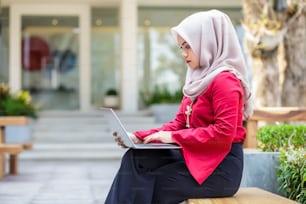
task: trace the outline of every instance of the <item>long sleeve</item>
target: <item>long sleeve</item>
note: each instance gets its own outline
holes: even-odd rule
[[[180,130],[185,128],[186,121],[184,111],[184,109],[186,105],[186,102],[190,99],[188,99],[184,97],[177,113],[174,119],[171,121],[165,124],[159,128],[150,129],[150,130],[139,131],[135,131],[134,133],[138,138],[143,139],[147,136],[159,131],[173,131]],[[167,114],[166,112],[165,114]]]

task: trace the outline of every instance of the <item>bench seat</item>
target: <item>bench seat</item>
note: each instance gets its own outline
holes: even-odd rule
[[[218,198],[214,198],[192,199],[188,199],[187,204],[299,204],[296,202],[291,200],[273,193],[258,188],[254,188],[252,187],[250,188],[240,188],[238,192],[232,197]]]

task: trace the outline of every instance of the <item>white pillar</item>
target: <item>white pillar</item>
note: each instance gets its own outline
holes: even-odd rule
[[[121,107],[122,111],[127,112],[134,112],[138,111],[138,92],[137,61],[137,11],[138,9],[137,4],[137,0],[121,0],[120,20],[121,24],[121,86]]]
[[[22,72],[21,67],[21,14],[17,5],[17,7],[13,5],[10,7],[10,11],[9,24],[10,22],[9,31],[9,37],[10,35],[9,44],[9,83],[10,89],[14,92],[21,89],[21,76]]]
[[[80,33],[79,34],[79,40],[80,44],[79,49],[79,56],[80,61],[79,65],[80,83],[80,97],[79,95],[80,107],[81,111],[86,111],[90,109],[91,107],[91,62],[90,64],[91,57],[90,50],[91,52],[90,46],[91,38],[90,40],[91,32],[91,27],[90,6],[88,5],[82,5],[82,8],[80,9],[79,26]]]

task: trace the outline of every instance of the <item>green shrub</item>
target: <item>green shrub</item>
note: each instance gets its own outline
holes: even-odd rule
[[[280,189],[283,194],[288,198],[296,201],[300,203],[306,203],[306,152],[305,148],[298,150],[282,150],[280,153],[279,163],[280,162],[277,174],[278,180],[280,184]]]
[[[182,99],[183,95],[182,90],[178,90],[174,92],[172,92],[165,86],[161,87],[157,86],[155,86],[153,92],[151,93],[142,93],[142,98],[145,104],[146,105],[148,106],[152,104],[169,103],[179,103]]]
[[[118,94],[117,90],[115,89],[109,89],[107,90],[105,95],[110,96],[117,96]]]
[[[258,147],[264,151],[276,151],[285,150],[289,148],[297,149],[303,147],[305,147],[306,141],[306,125],[304,124],[281,124],[277,125],[267,125],[258,129],[257,135],[258,143]]]
[[[263,127],[259,128],[257,133],[258,145],[263,151],[280,151],[279,164],[277,173],[277,177],[280,187],[280,191],[288,198],[304,204],[306,201],[306,162],[306,124],[281,124],[277,125],[267,125]]]

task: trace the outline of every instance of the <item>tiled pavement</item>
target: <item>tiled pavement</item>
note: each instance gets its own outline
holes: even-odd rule
[[[89,161],[67,160],[21,160],[19,166],[20,174],[13,176],[9,175],[0,181],[0,203],[3,204],[102,204],[104,201],[114,176],[119,166],[119,160],[93,160]]]
[[[103,204],[114,176],[119,166],[121,157],[125,150],[118,147],[114,142],[109,133],[101,115],[96,113],[70,113],[60,112],[58,113],[43,113],[41,117],[34,123],[33,132],[33,149],[22,152],[19,157],[19,174],[14,176],[8,175],[3,178],[0,182],[0,204]],[[119,113],[128,130],[135,130],[141,128],[147,128],[157,126],[152,118],[142,114],[127,115]]]

